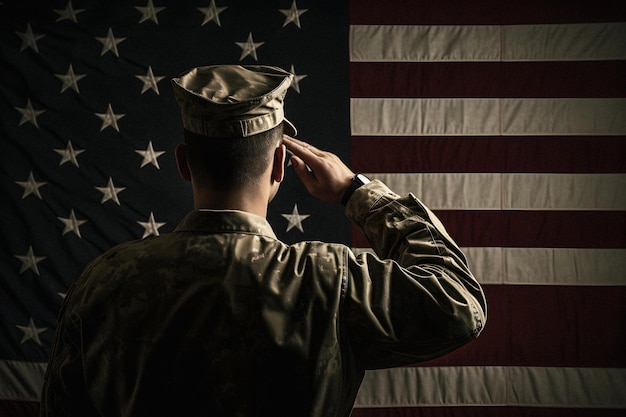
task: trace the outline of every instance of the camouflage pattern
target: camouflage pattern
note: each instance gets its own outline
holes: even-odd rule
[[[61,312],[42,397],[41,416],[320,416],[349,416],[365,369],[406,365],[440,356],[477,337],[486,320],[486,305],[483,292],[469,270],[463,255],[434,215],[413,196],[399,197],[377,180],[356,190],[346,208],[346,215],[364,232],[378,255],[366,252],[357,256],[343,245],[309,241],[289,246],[278,240],[266,220],[251,214],[234,211],[199,211],[189,214],[173,233],[120,245],[94,260],[72,287]]]

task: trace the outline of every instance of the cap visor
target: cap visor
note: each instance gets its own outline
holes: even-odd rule
[[[297,135],[297,130],[293,124],[285,118],[284,120],[283,118],[283,124],[284,134],[294,137]]]

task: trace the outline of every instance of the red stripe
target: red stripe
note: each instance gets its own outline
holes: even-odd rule
[[[446,210],[435,212],[459,246],[470,247],[535,247],[558,248],[626,248],[626,212],[622,211],[608,212],[600,211],[495,211]],[[353,246],[361,248],[369,247],[368,242],[358,230],[353,227]]]
[[[373,173],[410,172],[432,173],[441,172],[495,173],[502,172],[569,173],[626,173],[626,136],[595,137],[591,136],[576,137],[560,136],[505,137],[493,136],[482,136],[474,137],[464,136],[462,137],[353,137],[351,141],[351,168],[356,171]]]
[[[586,0],[512,0],[504,2],[500,0],[484,0],[477,2],[462,0],[431,1],[421,0],[388,0],[384,2],[377,0],[350,0],[350,23],[355,25],[380,24],[394,25],[401,24],[523,24],[599,22],[609,22],[626,21],[626,8],[623,1],[605,0],[591,2]]]
[[[38,402],[26,401],[0,400],[0,417],[37,417],[39,414],[39,410],[40,406]]]
[[[480,337],[463,347],[441,358],[420,364],[420,366],[501,366],[607,367],[626,368],[626,356],[623,349],[626,344],[626,287],[526,286],[484,285],[488,306],[487,324]]]
[[[406,63],[350,62],[350,93],[352,97],[487,97],[529,97],[546,98],[555,97],[568,98],[572,97],[593,98],[624,97],[626,93],[626,61],[610,61],[510,62],[414,62]]]
[[[437,211],[438,216],[459,245],[469,247],[537,247],[560,248],[626,248],[626,212],[622,211],[609,212],[601,211],[459,211]]]
[[[465,407],[406,407],[384,408],[358,408],[353,410],[351,417],[413,417],[417,416],[424,417],[539,417],[623,417],[625,411],[621,409],[601,409],[597,408],[591,409],[557,408],[529,407],[509,407],[487,406],[469,406]]]

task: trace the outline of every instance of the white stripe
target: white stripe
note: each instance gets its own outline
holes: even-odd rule
[[[426,26],[416,25],[354,25],[350,27],[350,60],[354,62],[378,62],[503,61],[585,60],[610,60],[626,58],[626,23],[622,22],[609,23],[560,24],[499,26],[465,25]]]
[[[412,192],[432,210],[626,210],[626,174],[541,174],[519,173],[367,173],[370,178],[379,179],[397,193],[403,195]],[[462,157],[472,158],[471,154]]]
[[[501,99],[413,99],[375,98],[351,98],[350,102],[351,112],[351,135],[356,136],[417,136],[426,135],[431,136],[444,135],[448,136],[457,135],[501,135],[502,131],[500,122],[501,106]]]
[[[582,99],[570,98],[572,99],[502,99],[502,135],[509,135],[621,135],[626,134],[626,99],[617,98],[601,99],[586,98]]]
[[[46,368],[46,363],[39,363],[19,361],[0,360],[0,400],[35,401],[39,400]]]
[[[626,285],[626,249],[590,249],[568,248],[522,248],[472,247],[463,249],[468,259],[470,267],[480,282],[484,284],[564,285],[580,285],[603,286],[607,285],[622,286]]]
[[[500,38],[501,28],[497,26],[373,26],[350,26],[350,61],[500,61]]]
[[[622,22],[615,23],[600,23],[537,25],[503,26],[502,57],[503,61],[594,60],[613,60],[626,58],[626,23]]]
[[[626,286],[626,249],[590,249],[568,248],[526,248],[504,247],[465,247],[461,249],[467,258],[470,268],[480,283],[488,285],[565,285],[588,286]],[[371,248],[353,248],[354,253],[373,252]]]
[[[616,368],[517,367],[487,366],[483,367],[411,367],[379,370],[367,372],[357,398],[356,407],[404,407],[427,406],[519,406],[542,407],[603,408],[626,408],[626,398],[623,394],[626,383],[626,369]]]
[[[504,98],[479,99],[475,98],[352,98],[350,102],[351,110],[351,132],[353,136],[415,136],[504,135],[626,135],[626,98],[570,98],[566,99]]]

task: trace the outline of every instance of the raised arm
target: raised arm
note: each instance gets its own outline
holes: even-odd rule
[[[481,288],[471,272],[464,255],[436,216],[413,195],[399,196],[380,181],[373,181],[356,190],[348,201],[345,214],[364,234],[376,253],[348,254],[346,294],[343,313],[346,332],[350,335],[352,345],[366,368],[390,367],[409,364],[437,357],[459,347],[479,335],[486,320],[486,302]],[[309,192],[314,196],[331,203],[339,202],[355,175],[334,154],[320,150],[303,142],[285,136],[285,146],[295,154],[292,160],[295,170]]]

